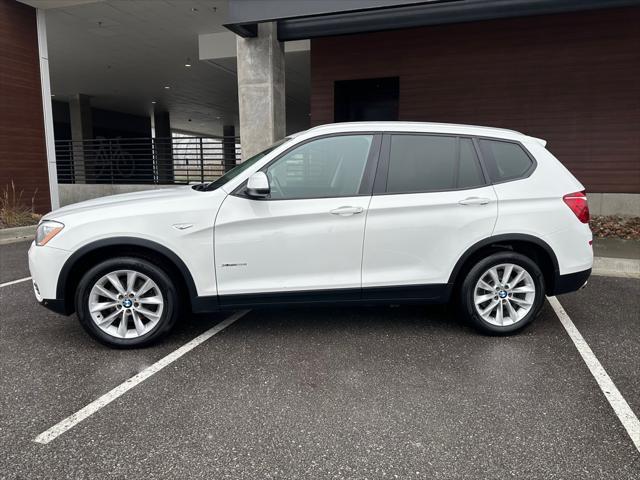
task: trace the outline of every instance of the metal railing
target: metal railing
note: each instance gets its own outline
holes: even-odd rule
[[[211,181],[221,176],[240,161],[240,146],[238,137],[199,137],[175,136],[171,138],[121,138],[111,139],[101,138],[78,141],[66,140],[55,141],[58,183],[113,184],[174,184]]]

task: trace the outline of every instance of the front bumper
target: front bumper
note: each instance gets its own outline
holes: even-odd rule
[[[69,315],[73,313],[68,307],[64,299],[43,299],[40,303],[41,305],[54,312],[63,315]]]
[[[57,299],[57,287],[59,275],[63,266],[70,255],[69,251],[47,246],[37,246],[33,242],[28,253],[29,266],[35,297],[41,304],[57,313],[68,314],[64,299]]]

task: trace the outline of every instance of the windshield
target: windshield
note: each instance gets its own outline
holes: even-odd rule
[[[249,168],[265,156],[278,147],[290,140],[290,138],[285,138],[275,143],[263,151],[253,156],[237,165],[222,176],[208,184],[207,184],[200,190],[204,190],[208,191],[217,189]]]

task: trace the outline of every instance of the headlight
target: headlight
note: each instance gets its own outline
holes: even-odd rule
[[[64,224],[54,221],[45,220],[39,224],[36,233],[35,242],[37,246],[42,246],[46,244],[54,237],[64,228]]]

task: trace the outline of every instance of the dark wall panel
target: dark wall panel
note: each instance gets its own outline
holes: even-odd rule
[[[34,205],[37,212],[43,213],[50,210],[50,202],[42,107],[36,20],[36,9],[12,0],[0,0],[0,189],[4,189],[13,179],[17,191],[22,191],[26,203],[31,204],[31,198],[35,195]]]
[[[640,193],[640,27],[640,8],[634,7],[419,28],[312,40],[311,55],[312,82],[311,109],[313,125],[332,122],[334,113],[334,81],[339,80],[396,76],[400,77],[399,120],[462,123],[510,128],[548,140],[548,147],[585,185],[590,192],[615,192]]]

